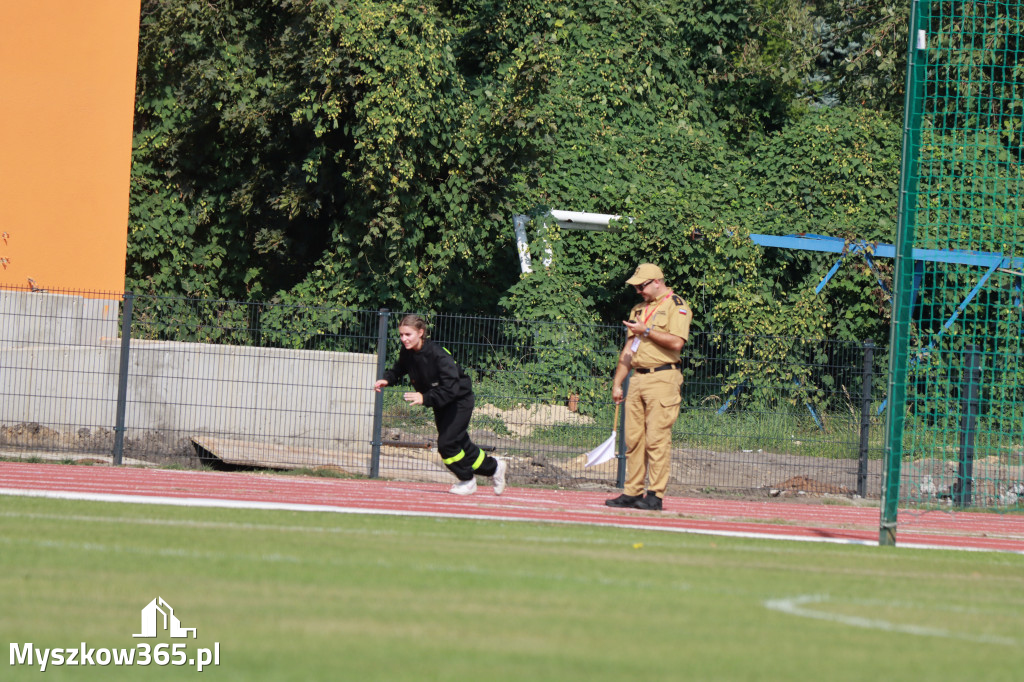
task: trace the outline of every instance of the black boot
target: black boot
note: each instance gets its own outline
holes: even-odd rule
[[[633,508],[637,506],[637,504],[643,501],[643,495],[635,495],[622,494],[615,498],[606,500],[605,504],[610,507]]]
[[[633,506],[638,509],[656,511],[662,511],[662,499],[652,492],[648,492],[645,497],[634,505]]]

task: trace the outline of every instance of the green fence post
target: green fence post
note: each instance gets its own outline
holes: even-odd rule
[[[914,0],[911,4],[908,42],[905,105],[899,197],[897,211],[897,230],[892,319],[890,330],[890,367],[888,383],[888,428],[885,446],[879,539],[879,545],[895,545],[901,464],[903,451],[903,433],[906,404],[906,384],[913,278],[913,254],[918,196],[918,182],[924,86],[928,56],[926,22],[929,0]]]

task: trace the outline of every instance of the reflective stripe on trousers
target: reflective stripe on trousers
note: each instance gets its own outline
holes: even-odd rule
[[[464,458],[466,453],[463,449],[457,454],[451,457],[443,459],[443,463],[446,465],[450,465],[460,461]],[[470,466],[474,471],[479,469],[479,468],[483,463],[486,457],[486,453],[481,449],[475,462]]]

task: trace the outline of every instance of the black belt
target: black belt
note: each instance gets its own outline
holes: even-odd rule
[[[644,374],[666,370],[675,369],[681,369],[681,363],[673,363],[671,364],[664,364],[660,366],[652,368],[635,368],[634,371],[639,374]]]

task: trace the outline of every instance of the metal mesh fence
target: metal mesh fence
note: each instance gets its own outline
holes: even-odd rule
[[[353,474],[450,482],[434,448],[435,433],[431,411],[404,403],[401,385],[376,394],[371,387],[380,370],[397,359],[399,313],[125,295],[123,300],[78,292],[46,293],[0,292],[0,447],[6,457],[111,458],[116,461],[290,469],[325,469]],[[878,496],[880,490],[884,353],[864,353],[874,346],[839,341],[694,334],[684,350],[683,408],[674,430],[671,493],[739,490],[781,494],[826,493]],[[511,482],[571,486],[621,485],[622,459],[585,469],[585,453],[607,440],[613,428],[615,408],[610,398],[611,378],[625,333],[620,325],[589,327],[497,318],[435,315],[428,318],[432,338],[444,345],[472,376],[477,400],[470,434],[484,449],[509,458]]]
[[[934,2],[923,0],[912,3],[911,32],[908,53],[907,106],[899,215],[896,303],[891,341],[893,367],[882,538],[894,539],[897,504],[919,507],[943,506],[1018,509],[1024,488],[1024,464],[1021,348],[1022,320],[1021,292],[1022,262],[1021,212],[1024,111],[1024,11],[1020,2]]]

